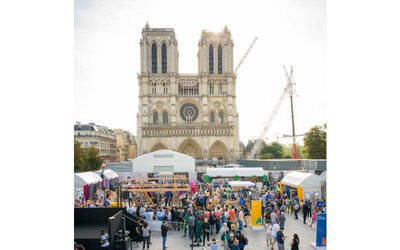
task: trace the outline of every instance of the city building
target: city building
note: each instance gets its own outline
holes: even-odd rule
[[[116,161],[119,162],[126,161],[130,158],[135,158],[136,156],[136,142],[133,135],[128,131],[127,131],[120,129],[114,129],[114,132],[116,136],[116,143],[117,157]]]
[[[137,134],[138,156],[161,149],[168,149],[192,156],[198,160],[209,160],[214,159],[232,161],[240,158],[238,118],[236,103],[236,78],[233,68],[233,48],[234,44],[230,32],[226,26],[223,31],[219,32],[202,31],[198,44],[198,74],[180,74],[179,66],[178,42],[173,28],[150,28],[148,24],[142,29],[142,37],[140,41],[141,67],[138,77],[139,93],[139,107],[137,117]]]
[[[129,158],[132,159],[137,157],[137,148],[136,137],[131,134],[130,133],[129,140]]]
[[[117,160],[116,140],[116,136],[113,130],[101,125],[96,125],[95,123],[81,124],[80,122],[76,122],[74,126],[74,138],[81,143],[82,148],[89,148],[91,145],[98,149],[101,159],[105,162],[112,162]]]

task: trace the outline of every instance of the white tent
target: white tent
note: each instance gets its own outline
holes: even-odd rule
[[[130,176],[136,178],[147,178],[148,174],[151,173],[171,172],[174,173],[188,173],[189,180],[193,180],[197,179],[195,164],[195,160],[193,157],[177,152],[170,150],[158,150],[138,157],[133,159],[131,159],[132,169]]]
[[[249,168],[245,167],[247,168],[207,168],[206,173],[209,177],[219,177],[217,176],[226,177],[232,177],[236,176],[241,177],[246,177],[255,176],[262,177],[263,175],[267,175],[267,174],[266,170],[265,172],[262,167],[256,168]]]
[[[320,176],[323,180],[326,180],[327,172],[328,171],[325,171],[321,173]]]
[[[282,184],[297,188],[297,187],[308,188],[320,187],[322,178],[320,176],[310,173],[296,172],[292,172],[288,174],[281,180]]]
[[[90,184],[94,184],[100,182],[102,182],[102,178],[100,176],[93,172],[83,172],[81,173],[75,173],[74,176],[74,192],[75,198],[76,198],[83,193],[83,186],[87,184],[90,185]]]
[[[117,173],[110,169],[105,169],[103,173],[105,178],[109,180],[114,179],[119,177]],[[97,171],[94,172],[99,176],[101,176],[101,170],[97,170]]]
[[[231,181],[227,183],[229,184],[229,185],[233,187],[239,186],[243,186],[247,187],[251,186],[255,186],[255,183],[248,181]]]
[[[309,199],[313,201],[315,197],[316,196],[320,197],[321,193],[321,182],[322,178],[319,176],[311,173],[297,172],[292,172],[288,174],[281,181],[282,185],[291,186],[289,187],[297,188],[299,193],[299,190],[303,190],[303,193],[298,196],[304,199]]]

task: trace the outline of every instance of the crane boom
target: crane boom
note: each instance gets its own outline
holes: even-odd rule
[[[279,99],[273,110],[272,114],[271,115],[265,123],[264,127],[250,153],[248,157],[248,159],[253,159],[258,151],[264,138],[265,138],[266,134],[275,118],[283,102],[286,95],[287,94],[291,91],[292,91],[292,87],[293,83],[288,75],[286,71],[285,71],[288,82]]]
[[[256,36],[248,49],[235,69],[234,71],[234,75],[236,75],[239,68],[249,53],[251,49],[254,45],[257,39],[257,38]]]
[[[270,127],[278,112],[282,104],[287,93],[289,92],[290,88],[290,84],[288,84],[285,88],[278,101],[274,108],[272,113],[271,115],[266,122],[262,131],[259,136],[248,157],[248,159],[253,159],[255,155],[259,149],[260,146],[262,141]]]

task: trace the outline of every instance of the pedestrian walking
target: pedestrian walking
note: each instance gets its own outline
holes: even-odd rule
[[[293,208],[294,209],[295,219],[296,221],[298,218],[298,212],[300,209],[299,205],[296,201]]]
[[[165,250],[166,248],[167,232],[169,228],[169,224],[168,224],[166,219],[164,219],[162,224],[161,227],[162,244],[162,250]]]
[[[277,233],[280,229],[280,226],[278,224],[274,224],[272,227],[272,234],[273,240],[271,248],[273,250],[274,248],[275,242],[277,242]]]
[[[268,224],[266,227],[265,234],[266,232],[266,237],[267,247],[271,245],[272,247],[272,227]]]
[[[292,241],[290,242],[291,248],[291,250],[299,250],[299,246],[300,242],[299,238],[297,234],[294,234],[293,237]]]
[[[206,238],[207,235],[207,243],[209,240],[210,225],[207,218],[206,219],[205,217],[204,222],[202,225],[203,239],[203,247],[205,246]]]
[[[311,214],[312,221],[310,225],[310,228],[312,228],[312,225],[315,223],[317,214],[317,210],[316,206],[313,210],[312,215]]]
[[[201,221],[199,219],[196,221],[195,228],[195,241],[198,245],[202,240],[201,239],[201,235],[202,225]]]
[[[307,202],[304,202],[302,207],[303,217],[303,222],[305,225],[306,223],[307,225],[306,220],[308,213],[308,206]]]
[[[147,222],[145,222],[144,221],[142,230],[143,244],[143,248],[144,250],[147,242],[147,249],[149,249],[150,241],[150,228]]]
[[[283,250],[285,249],[284,244],[284,242],[286,238],[286,236],[284,236],[283,232],[284,228],[282,227],[280,227],[280,229],[277,233],[277,240],[278,250]]]
[[[280,227],[284,227],[285,225],[286,218],[285,217],[285,213],[283,212],[282,211],[279,217],[279,223]]]

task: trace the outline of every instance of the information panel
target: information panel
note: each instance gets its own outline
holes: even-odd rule
[[[316,233],[316,246],[326,246],[327,233],[326,214],[322,213],[323,214],[317,214],[317,218]]]
[[[251,203],[251,225],[254,226],[262,226],[262,221],[261,212],[262,214],[261,205],[262,205],[260,200],[252,200]]]

